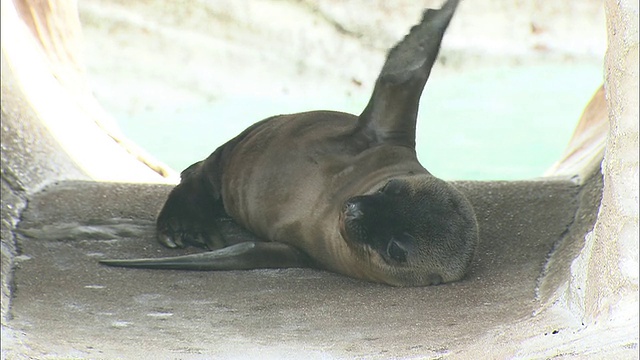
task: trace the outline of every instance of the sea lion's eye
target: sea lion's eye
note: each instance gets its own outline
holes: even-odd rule
[[[401,181],[396,179],[393,179],[389,181],[378,191],[389,195],[399,195],[402,193],[403,189],[403,185]]]
[[[407,252],[397,240],[393,239],[388,243],[386,251],[388,256],[392,259],[398,262],[406,262],[407,254]]]

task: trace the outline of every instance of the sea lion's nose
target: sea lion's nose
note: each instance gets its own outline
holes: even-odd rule
[[[350,218],[354,219],[362,217],[364,215],[363,211],[363,207],[361,203],[362,202],[351,200],[350,200],[345,203],[345,215]]]

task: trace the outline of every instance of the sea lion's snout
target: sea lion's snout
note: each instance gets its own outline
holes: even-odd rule
[[[341,216],[341,233],[346,242],[352,247],[365,247],[379,253],[387,262],[397,265],[407,262],[411,246],[411,240],[410,235],[404,233],[396,226],[398,221],[397,216],[393,209],[387,193],[391,191],[394,195],[398,193],[399,185],[392,181],[374,194],[355,196],[345,201]]]
[[[345,219],[350,220],[356,220],[362,218],[364,215],[362,202],[355,200],[348,200],[344,205],[344,213]]]
[[[370,235],[369,219],[371,218],[371,207],[364,203],[368,200],[363,196],[357,196],[347,200],[344,204],[340,216],[340,228],[342,236],[347,242],[350,245],[354,245],[361,246],[367,244],[367,240]]]

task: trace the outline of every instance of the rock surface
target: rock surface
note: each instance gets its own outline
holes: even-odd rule
[[[574,220],[580,188],[570,181],[540,181],[518,182],[465,182],[458,185],[472,200],[480,222],[481,245],[469,275],[463,282],[424,288],[396,288],[363,282],[316,270],[298,269],[219,272],[157,271],[110,268],[97,263],[102,258],[161,256],[185,252],[164,249],[155,242],[153,221],[170,187],[161,185],[137,185],[66,181],[48,187],[31,198],[18,229],[21,252],[15,276],[17,292],[12,308],[12,328],[25,334],[20,340],[33,354],[107,359],[121,357],[190,358],[197,355],[220,358],[269,357],[273,358],[309,356],[313,358],[377,358],[421,356],[437,357],[475,351],[467,344],[505,324],[530,318],[540,304],[536,294],[540,273],[556,241],[577,228]],[[599,193],[595,190],[583,204],[592,214],[599,199]],[[592,226],[596,214],[590,215],[581,226]],[[540,326],[535,332],[550,332],[555,329]],[[599,189],[598,174],[589,186]],[[577,235],[570,241],[582,241]]]

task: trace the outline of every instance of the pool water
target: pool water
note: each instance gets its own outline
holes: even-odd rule
[[[420,161],[432,174],[447,180],[512,180],[538,177],[559,158],[571,136],[584,107],[602,82],[602,69],[599,64],[579,63],[542,65],[519,67],[488,67],[460,73],[434,71],[422,96],[417,131],[417,150]],[[346,98],[324,93],[316,97],[233,95],[211,101],[181,106],[168,101],[132,115],[113,103],[104,106],[117,118],[124,133],[157,158],[178,171],[203,158],[251,124],[271,115],[321,109],[344,111],[359,114],[367,102],[369,96]]]

